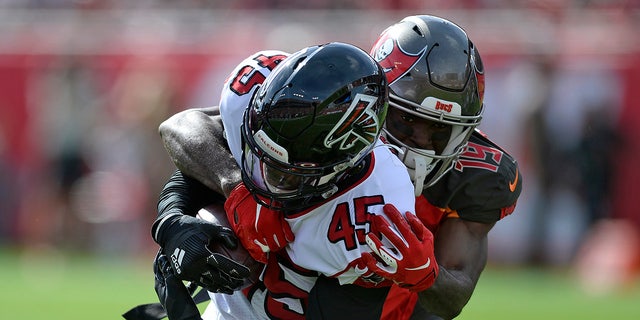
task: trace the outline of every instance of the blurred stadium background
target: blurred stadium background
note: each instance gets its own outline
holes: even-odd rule
[[[640,315],[638,297],[640,207],[635,194],[640,175],[640,97],[637,93],[640,82],[640,0],[545,0],[533,1],[483,0],[283,0],[201,1],[49,0],[0,0],[0,283],[0,319],[87,319],[114,319],[131,306],[154,300],[149,264],[157,248],[148,235],[159,190],[173,170],[157,135],[157,124],[175,112],[191,107],[217,105],[221,85],[230,70],[248,54],[268,48],[293,52],[305,46],[332,41],[349,42],[368,50],[380,31],[407,15],[428,13],[451,19],[465,28],[483,55],[486,72],[486,113],[481,129],[518,158],[524,178],[524,190],[514,214],[499,222],[490,235],[489,266],[462,318],[467,319],[598,319],[602,318],[637,319]]]

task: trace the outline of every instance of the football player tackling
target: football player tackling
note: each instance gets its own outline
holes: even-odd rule
[[[521,191],[522,181],[515,159],[476,129],[481,120],[484,90],[484,71],[478,50],[460,27],[447,20],[432,16],[423,15],[408,17],[386,29],[375,43],[370,53],[382,66],[389,82],[390,106],[385,126],[385,138],[400,149],[398,156],[407,167],[415,186],[416,204],[415,211],[418,219],[435,234],[435,254],[440,271],[433,285],[417,293],[395,284],[386,296],[381,318],[402,319],[410,316],[426,318],[435,315],[447,319],[456,317],[470,298],[487,260],[487,235],[495,223],[513,212]],[[208,155],[219,153],[224,144],[220,144],[222,127],[216,109],[200,109],[179,113],[162,124],[160,130],[166,146],[173,160],[184,173],[196,178],[209,187],[227,196],[240,181],[238,169]],[[357,302],[374,307],[377,301],[370,289],[362,290],[322,276],[314,285],[309,302],[308,310],[326,317],[353,314],[349,310],[365,310]],[[390,217],[407,238],[411,232],[422,235],[413,222],[405,222],[390,212]],[[367,238],[375,249],[377,239],[373,234]],[[378,275],[391,276],[379,268]],[[384,229],[384,221],[379,221],[380,229]],[[284,245],[280,243],[271,249],[278,249]]]
[[[419,254],[409,255],[403,237],[394,234],[384,217],[397,224],[404,223],[405,216],[396,209],[383,206],[391,202],[404,213],[412,211],[415,206],[413,187],[405,167],[383,142],[378,140],[388,108],[387,82],[382,69],[366,52],[347,44],[332,43],[304,49],[289,56],[281,52],[263,51],[249,57],[234,70],[224,87],[219,108],[229,148],[223,147],[208,156],[217,158],[230,151],[241,170],[242,182],[229,193],[225,205],[229,221],[244,247],[257,259],[265,263],[262,281],[232,294],[243,274],[238,266],[226,270],[220,262],[201,264],[202,260],[216,260],[204,247],[209,240],[218,241],[219,234],[208,235],[200,226],[207,224],[194,218],[191,214],[208,202],[221,198],[178,171],[168,182],[161,194],[158,215],[151,231],[170,261],[180,261],[172,270],[180,280],[198,281],[201,274],[217,276],[211,281],[203,281],[213,298],[203,317],[207,319],[302,319],[315,315],[307,312],[308,295],[320,275],[342,284],[374,289],[376,299],[356,316],[363,319],[380,318],[385,294],[394,281],[416,291],[429,287],[437,275],[438,266],[433,255],[433,236],[412,213],[407,213],[408,244]],[[366,237],[377,230],[395,235],[385,245],[375,236],[368,245]],[[381,270],[371,251],[377,249],[376,255],[395,265],[393,270]],[[393,244],[404,257],[384,253]],[[386,277],[381,277],[376,271],[385,272]]]

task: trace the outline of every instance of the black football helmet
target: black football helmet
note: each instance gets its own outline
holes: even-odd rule
[[[448,20],[430,15],[420,15],[407,17],[383,31],[371,50],[371,54],[382,66],[389,82],[391,112],[402,111],[414,116],[452,127],[445,148],[440,152],[410,146],[406,141],[402,141],[392,131],[391,117],[387,119],[384,133],[388,140],[401,148],[403,152],[399,155],[407,167],[416,187],[416,195],[420,194],[423,189],[434,184],[447,172],[452,168],[459,155],[463,152],[471,134],[481,121],[483,109],[484,83],[484,70],[479,52],[462,28]]]
[[[380,65],[364,51],[352,45],[341,43],[331,43],[306,48],[293,54],[278,65],[255,93],[245,114],[241,130],[244,144],[242,170],[243,181],[259,203],[274,209],[293,210],[308,207],[333,195],[339,190],[335,184],[344,177],[347,169],[357,166],[372,149],[380,135],[388,106],[388,90],[386,77]]]

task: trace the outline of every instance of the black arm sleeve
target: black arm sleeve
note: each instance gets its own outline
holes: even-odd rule
[[[224,202],[225,198],[198,181],[190,177],[183,175],[181,171],[177,170],[169,179],[165,184],[160,194],[158,204],[158,215],[152,226],[152,235],[156,242],[162,243],[162,230],[156,230],[160,225],[164,218],[175,214],[195,216],[198,210],[210,204],[218,202]]]

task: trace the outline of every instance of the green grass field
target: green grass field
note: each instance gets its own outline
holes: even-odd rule
[[[104,260],[87,257],[68,257],[49,253],[43,254],[30,253],[25,255],[0,250],[0,319],[22,319],[26,320],[45,319],[57,320],[94,319],[122,319],[121,314],[135,305],[143,303],[153,302],[157,300],[153,287],[153,275],[151,271],[151,257],[143,258],[138,261],[118,261],[114,258]]]
[[[31,319],[64,320],[87,319],[97,320],[122,319],[121,314],[135,305],[156,301],[149,261],[152,257],[142,257],[134,261],[123,261],[75,256],[71,258],[59,255],[18,254],[0,250],[0,319]],[[640,284],[627,291],[609,295],[595,297],[584,294],[577,287],[573,278],[568,273],[517,269],[500,269],[490,266],[483,275],[471,300],[459,318],[465,320],[540,319],[640,319]]]
[[[631,284],[624,291],[596,296],[587,294],[580,289],[575,278],[567,271],[546,271],[531,269],[502,269],[490,267],[485,270],[469,303],[458,318],[465,320],[485,319],[490,320],[543,320],[552,320],[578,319],[582,320],[601,319],[640,319],[640,283]]]

